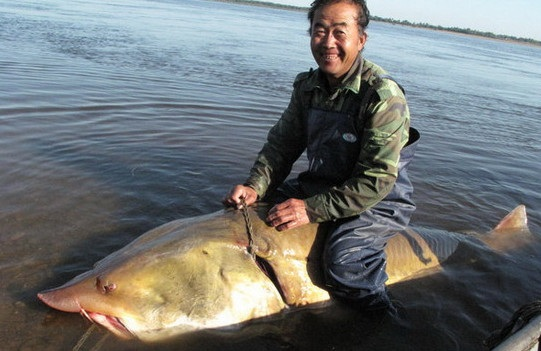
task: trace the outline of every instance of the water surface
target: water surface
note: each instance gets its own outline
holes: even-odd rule
[[[208,1],[184,0],[87,1],[31,0],[13,2],[0,0],[0,206],[0,278],[3,288],[0,297],[0,339],[7,350],[72,349],[89,326],[80,316],[52,311],[36,300],[36,291],[61,284],[152,227],[172,220],[211,212],[221,208],[220,200],[229,187],[243,180],[269,129],[287,105],[295,74],[314,66],[308,47],[305,13]],[[406,88],[414,125],[422,134],[422,142],[412,168],[418,209],[412,221],[416,226],[453,231],[465,230],[488,231],[509,211],[519,204],[527,205],[532,233],[541,234],[541,197],[538,184],[541,171],[541,103],[538,97],[541,84],[541,48],[374,22],[371,26],[365,56],[386,68]],[[480,248],[463,250],[444,272],[391,288],[391,292],[409,314],[406,324],[363,330],[363,324],[334,310],[305,311],[280,322],[265,325],[246,334],[222,336],[195,335],[170,345],[172,349],[269,350],[297,349],[344,350],[361,348],[419,350],[478,350],[489,332],[500,327],[519,306],[539,297],[541,258],[539,248],[530,247],[525,255],[505,255]],[[103,349],[133,349],[142,345],[120,342],[111,337],[105,340]],[[89,350],[105,333],[96,332],[84,347]]]

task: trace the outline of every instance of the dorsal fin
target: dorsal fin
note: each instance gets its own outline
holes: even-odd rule
[[[495,231],[522,230],[528,230],[527,223],[527,218],[526,209],[524,205],[519,205],[500,221],[500,223],[492,230]]]

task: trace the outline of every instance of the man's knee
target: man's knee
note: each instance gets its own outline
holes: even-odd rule
[[[373,214],[368,214],[355,220],[343,223],[337,226],[329,235],[326,243],[324,255],[325,274],[330,292],[334,295],[346,298],[357,299],[384,292],[387,276],[385,271],[386,265],[386,256],[384,250],[386,242],[395,234],[395,229],[384,221],[373,218]]]
[[[330,292],[333,294],[351,298],[360,298],[383,291],[387,276],[385,270],[386,263],[385,259],[385,255],[383,251],[376,252],[370,249],[364,249],[357,252],[350,252],[330,253],[326,261],[325,274]]]

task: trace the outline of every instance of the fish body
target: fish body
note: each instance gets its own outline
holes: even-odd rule
[[[62,311],[79,313],[123,338],[138,338],[144,341],[163,340],[186,332],[203,329],[219,329],[237,326],[251,320],[278,315],[286,309],[329,301],[330,297],[323,284],[320,259],[325,237],[325,225],[310,224],[281,233],[264,222],[268,207],[260,204],[247,210],[252,225],[248,226],[240,210],[226,209],[212,214],[169,222],[142,235],[123,248],[111,254],[95,264],[94,268],[74,278],[62,286],[39,293],[38,297],[49,306]],[[415,277],[437,267],[457,249],[458,244],[466,240],[478,240],[471,236],[441,231],[415,231],[408,228],[390,239],[386,248],[388,285]],[[527,232],[527,220],[524,206],[518,206],[494,230],[482,237],[489,245],[501,250],[518,241],[512,237]]]

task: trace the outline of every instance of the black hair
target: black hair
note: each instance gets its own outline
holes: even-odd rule
[[[312,3],[310,8],[308,12],[308,17],[310,24],[309,33],[311,33],[311,28],[316,11],[325,6],[335,3],[343,2],[347,2],[359,6],[359,11],[357,21],[359,28],[359,33],[363,33],[368,25],[370,18],[370,14],[365,0],[316,0],[312,2]]]

